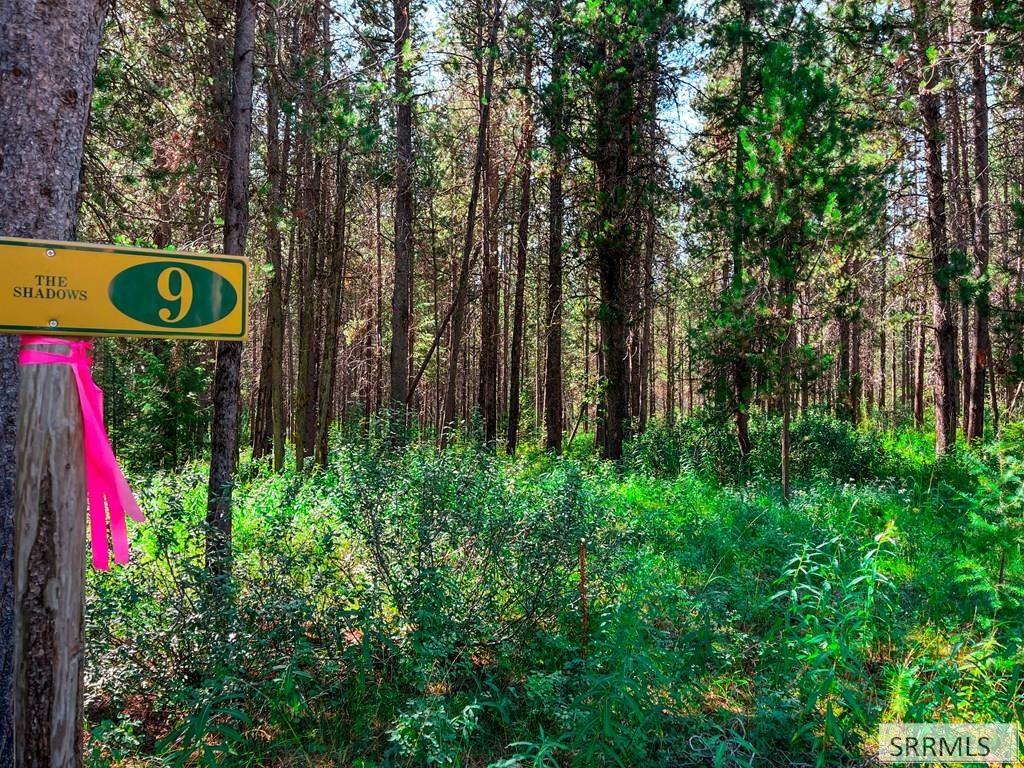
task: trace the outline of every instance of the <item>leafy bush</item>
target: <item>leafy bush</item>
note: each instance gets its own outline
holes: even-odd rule
[[[212,766],[299,765],[516,767],[862,765],[881,719],[1011,720],[1024,714],[1018,691],[1024,668],[1020,543],[1021,429],[1007,428],[998,447],[936,459],[926,439],[912,434],[860,432],[827,418],[811,416],[794,424],[799,481],[788,506],[781,503],[767,454],[755,454],[742,483],[729,483],[731,439],[698,419],[653,428],[630,444],[621,470],[593,457],[587,440],[567,458],[526,447],[515,460],[479,449],[466,437],[444,453],[414,440],[395,449],[387,421],[370,422],[361,433],[337,433],[329,467],[272,474],[264,462],[244,464],[236,491],[233,579],[212,583],[203,568],[206,467],[196,464],[135,482],[150,521],[138,529],[133,565],[88,580],[88,751],[90,766]],[[757,428],[758,453],[774,440],[770,422]]]
[[[658,421],[626,445],[626,465],[631,472],[659,477],[673,477],[689,472],[716,478],[723,482],[741,481],[751,475],[769,479],[777,478],[780,470],[781,422],[777,417],[753,421],[751,433],[754,448],[744,468],[733,431],[710,412],[702,412],[671,425]],[[794,476],[808,482],[815,479],[860,480],[884,476],[888,470],[885,453],[876,435],[858,430],[848,422],[827,413],[813,411],[794,420],[791,425],[791,465]]]
[[[868,432],[858,430],[848,422],[827,413],[811,412],[793,420],[791,427],[791,470],[794,476],[806,480],[818,478],[844,481],[877,478],[886,474],[883,455],[876,437]],[[777,477],[780,470],[781,423],[779,419],[772,419],[756,424],[753,436],[755,447],[750,460],[754,473],[770,478]]]

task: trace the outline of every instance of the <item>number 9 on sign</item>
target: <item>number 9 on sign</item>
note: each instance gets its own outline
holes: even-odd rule
[[[159,310],[159,318],[166,323],[178,323],[187,315],[192,304],[193,292],[192,282],[186,271],[179,267],[174,266],[167,268],[160,272],[157,281],[157,289],[160,297],[166,301],[177,304],[174,310],[166,307]]]

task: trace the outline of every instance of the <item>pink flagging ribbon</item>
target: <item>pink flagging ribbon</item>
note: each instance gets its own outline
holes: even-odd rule
[[[92,342],[87,340],[72,340],[39,336],[22,336],[19,360],[20,365],[55,364],[71,365],[77,386],[82,415],[91,543],[94,568],[101,571],[109,570],[108,523],[115,564],[123,565],[129,561],[130,556],[126,521],[126,514],[138,522],[144,522],[144,517],[117,462],[106,432],[103,415],[103,393],[91,376]],[[65,354],[34,349],[30,346],[42,344],[68,346],[71,353]]]

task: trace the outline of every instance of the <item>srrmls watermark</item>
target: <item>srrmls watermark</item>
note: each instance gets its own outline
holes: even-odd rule
[[[884,723],[880,725],[878,754],[880,762],[888,764],[903,763],[922,763],[939,764],[946,763],[1017,764],[1019,738],[1017,725],[1012,723]]]

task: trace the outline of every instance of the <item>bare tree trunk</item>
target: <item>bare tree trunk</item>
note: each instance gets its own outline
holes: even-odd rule
[[[652,206],[648,219],[644,245],[644,256],[642,276],[643,281],[642,294],[642,322],[639,355],[640,396],[638,414],[640,432],[645,432],[651,408],[650,397],[651,389],[650,384],[652,348],[653,284],[653,263],[657,226],[657,215]]]
[[[694,409],[694,397],[693,354],[693,350],[690,339],[691,330],[689,318],[688,318],[686,333],[681,343],[680,353],[682,350],[682,346],[685,345],[686,351],[686,363],[687,373],[686,378],[687,382],[686,395],[687,417],[692,416]],[[680,398],[684,389],[680,385]]]
[[[482,234],[483,246],[480,305],[480,340],[478,401],[483,429],[483,444],[488,447],[494,447],[497,434],[498,319],[498,249],[496,220],[498,203],[498,188],[492,133],[489,129],[485,163],[485,191]]]
[[[218,342],[214,382],[210,472],[208,489],[206,558],[207,570],[217,575],[229,574],[231,565],[231,501],[238,455],[238,417],[240,394],[241,342],[236,342]],[[249,197],[248,192],[254,62],[255,12],[253,0],[237,0],[233,63],[233,89],[230,118],[231,125],[225,208],[224,252],[237,255],[243,255],[249,223]]]
[[[985,0],[971,0],[972,25],[975,37],[975,46],[972,58],[973,88],[973,118],[975,173],[974,206],[974,249],[979,286],[975,302],[975,356],[971,389],[971,402],[968,437],[971,442],[983,439],[986,380],[991,355],[989,290],[987,274],[991,244],[990,234],[988,116],[986,58],[986,31],[981,25],[985,10]]]
[[[549,103],[550,115],[549,141],[552,159],[549,183],[549,240],[545,334],[546,346],[544,399],[545,448],[556,453],[561,453],[563,426],[562,358],[562,296],[564,232],[564,205],[562,183],[562,170],[565,159],[564,99],[562,77],[562,59],[564,55],[564,38],[561,0],[553,0],[551,14],[553,45],[551,80],[553,84]]]
[[[524,102],[524,113],[526,117],[523,138],[523,164],[520,171],[520,191],[518,220],[514,301],[509,381],[509,401],[507,443],[507,451],[511,456],[516,453],[521,409],[521,379],[523,363],[523,342],[525,319],[525,288],[529,239],[529,224],[531,205],[531,188],[532,170],[531,155],[533,143],[532,102],[532,55],[528,53],[525,65],[524,78],[524,88],[526,95]]]
[[[924,374],[925,362],[925,351],[926,343],[924,322],[922,318],[918,324],[917,351],[915,373],[914,400],[914,427],[920,429],[924,426],[924,394],[925,378]]]
[[[319,198],[323,165],[319,157],[313,160],[313,175],[307,176],[313,151],[309,137],[304,137],[304,148],[300,155],[299,165],[306,178],[299,193],[301,216],[299,223],[299,270],[297,375],[293,415],[294,446],[296,466],[301,472],[306,458],[311,455],[314,440],[312,418],[316,403],[316,371],[315,364],[316,332],[316,304],[317,230],[319,226]]]
[[[631,83],[618,76],[607,76],[598,83],[599,99],[595,107],[598,122],[596,162],[600,205],[599,220],[605,222],[596,239],[596,256],[598,267],[601,302],[600,313],[602,342],[604,353],[604,421],[602,457],[616,461],[621,459],[629,414],[627,368],[627,316],[625,302],[627,298],[627,267],[634,242],[627,190],[629,184],[634,137],[632,130],[634,122],[630,113],[631,99],[627,96]],[[608,63],[607,43],[603,41],[599,45],[598,60]]]
[[[666,419],[669,426],[674,425],[676,408],[676,377],[675,372],[676,364],[674,335],[675,317],[675,303],[671,295],[667,301],[666,312],[666,339],[667,354],[666,369],[667,377],[666,400]]]
[[[945,90],[946,100],[946,120],[948,124],[947,161],[949,180],[949,220],[953,247],[962,255],[966,255],[970,237],[969,230],[973,225],[973,217],[966,191],[967,180],[966,159],[959,93],[959,76],[954,62],[949,62],[947,76],[953,84]],[[969,423],[971,374],[969,303],[965,296],[959,301],[961,317],[959,383],[957,395],[965,428]],[[955,31],[952,21],[948,25],[948,37],[951,46],[955,36]]]
[[[82,581],[84,577],[84,462],[69,458],[81,455],[80,407],[71,373],[66,366],[31,365],[19,376],[17,336],[0,336],[0,765],[74,768],[81,765],[81,654],[67,652],[82,645]],[[9,0],[0,6],[0,232],[12,236],[74,240],[83,149],[97,58],[107,5],[101,0],[54,4],[28,0]]]
[[[283,361],[284,348],[283,265],[280,230],[278,219],[283,213],[288,152],[281,153],[278,139],[279,99],[275,64],[273,80],[268,93],[268,162],[270,178],[270,214],[268,218],[268,253],[273,271],[269,288],[269,298],[268,333],[270,337],[270,389],[271,427],[274,471],[279,472],[284,468],[285,452],[285,415]]]
[[[270,418],[271,414],[270,369],[271,363],[270,354],[271,336],[269,332],[270,322],[270,299],[268,290],[267,303],[264,324],[259,337],[260,345],[258,360],[259,371],[254,394],[250,396],[250,441],[253,459],[260,459],[271,452],[271,435]],[[250,339],[255,335],[253,329],[250,325]]]
[[[738,212],[743,163],[739,128],[747,105],[750,74],[748,42],[745,37],[740,45],[739,94],[736,111],[737,131],[734,147],[735,154],[732,187],[733,204],[736,209],[733,214],[730,248],[732,263],[731,281],[728,288],[737,298],[746,295],[744,253],[746,230],[742,215]],[[741,344],[732,376],[734,417],[741,460],[745,462],[753,447],[749,432],[749,410],[751,394],[751,375],[746,344]],[[752,14],[749,0],[740,0],[744,29],[749,26]],[[692,410],[692,377],[690,383],[690,407]]]
[[[910,399],[911,393],[910,379],[912,371],[911,372],[910,354],[913,336],[911,319],[903,322],[903,343],[901,347],[901,405],[906,407]]]
[[[267,257],[272,269],[268,290],[267,318],[262,351],[260,390],[257,407],[260,411],[259,421],[261,434],[257,435],[255,425],[253,438],[254,456],[262,455],[268,448],[272,449],[274,471],[281,471],[284,464],[283,340],[284,323],[282,290],[283,274],[281,234],[278,219],[282,215],[284,171],[279,133],[280,111],[276,60],[278,47],[276,23],[271,13],[269,34],[272,48],[270,52],[272,73],[267,90],[267,161],[269,188],[267,208]]]
[[[373,388],[374,394],[372,408],[376,410],[384,407],[383,398],[383,249],[382,218],[382,203],[380,186],[375,184],[374,207],[374,225],[376,262],[375,267],[374,294],[374,321]],[[412,400],[411,392],[406,392],[406,406],[410,405]]]
[[[491,53],[497,44],[497,35],[500,22],[500,0],[494,0],[490,30],[486,47],[487,63],[480,108],[473,176],[459,279],[453,301],[453,317],[445,400],[440,440],[441,447],[448,445],[451,431],[457,419],[458,357],[461,351],[465,311],[465,300],[476,221],[476,210],[478,206],[486,150],[494,73],[494,57]]]
[[[585,431],[590,431],[590,402],[592,395],[591,359],[592,355],[592,332],[589,284],[584,288],[584,305],[583,309],[584,333],[583,361],[584,367],[583,392],[583,401],[581,405],[581,422]]]
[[[854,422],[852,370],[853,365],[852,342],[853,335],[852,316],[854,312],[852,294],[853,269],[850,264],[854,256],[850,255],[843,262],[840,269],[840,290],[837,299],[838,323],[838,344],[839,364],[837,374],[837,414],[840,418]]]
[[[888,257],[883,243],[881,258],[881,280],[878,323],[880,331],[879,345],[880,349],[879,360],[880,368],[878,409],[880,413],[885,413],[887,402],[887,295],[887,265]]]
[[[544,373],[544,366],[542,362],[544,343],[545,312],[539,311],[543,304],[543,298],[545,281],[542,272],[540,261],[538,258],[535,273],[534,305],[537,309],[536,318],[534,323],[533,334],[535,355],[534,356],[533,387],[533,415],[534,425],[539,426],[543,423]]]
[[[926,73],[920,95],[920,107],[925,135],[924,146],[928,204],[928,228],[932,259],[932,321],[935,338],[933,385],[934,392],[936,425],[936,452],[942,454],[953,448],[956,437],[956,415],[955,327],[953,323],[949,270],[949,252],[946,234],[946,202],[941,148],[942,126],[938,89],[940,78],[939,66],[929,60],[928,10],[926,0],[914,0],[914,23],[921,64]]]
[[[851,337],[850,350],[850,415],[851,421],[855,426],[860,423],[862,408],[863,379],[861,354],[862,350],[862,332],[863,324],[860,304],[859,277],[859,257],[854,255],[852,278],[854,282],[852,292],[853,309],[850,330]]]
[[[395,75],[395,98],[397,105],[396,133],[395,222],[395,254],[391,325],[392,335],[390,358],[390,394],[391,408],[405,408],[409,379],[409,334],[411,311],[409,298],[411,286],[413,202],[411,175],[413,160],[412,137],[412,84],[407,57],[411,48],[410,0],[394,0],[394,22],[395,26],[394,45],[396,58]]]
[[[998,439],[1000,431],[999,424],[999,415],[997,391],[995,368],[990,366],[989,369],[990,391],[992,403],[993,437]],[[1007,416],[1009,419],[1012,414],[1012,407],[1008,412]]]
[[[806,416],[810,402],[811,378],[805,372],[801,372],[800,377],[799,408],[799,413],[801,417]],[[801,297],[800,316],[798,321],[800,337],[799,336],[801,346],[809,345],[810,340],[810,333],[808,327],[806,316],[806,304]]]
[[[346,148],[339,148],[336,166],[336,190],[334,224],[335,234],[331,256],[327,287],[328,294],[324,333],[324,346],[321,369],[318,384],[316,459],[321,466],[327,466],[330,427],[332,422],[332,405],[334,397],[339,329],[343,299],[343,281],[347,243],[347,215],[349,168],[348,160],[341,157]]]
[[[792,401],[791,386],[792,360],[795,330],[793,319],[794,286],[789,281],[783,281],[782,288],[784,338],[781,351],[781,363],[780,367],[782,411],[781,450],[781,481],[783,502],[788,504],[790,499],[791,471],[791,440],[790,429]]]

